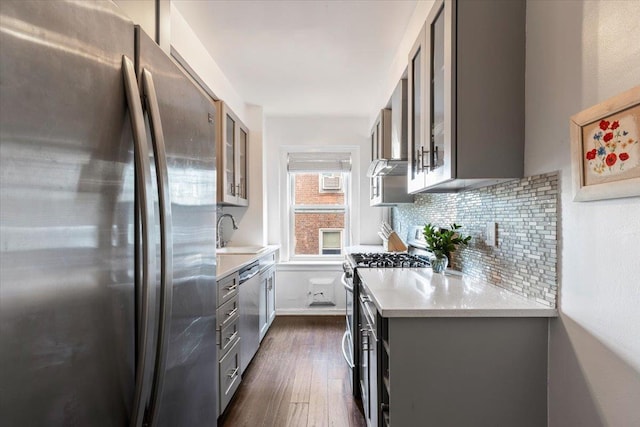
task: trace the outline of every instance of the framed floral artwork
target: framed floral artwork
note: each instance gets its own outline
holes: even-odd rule
[[[585,201],[640,196],[640,85],[572,116],[570,122],[573,190],[575,201]]]

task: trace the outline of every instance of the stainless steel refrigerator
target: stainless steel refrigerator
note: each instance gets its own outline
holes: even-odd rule
[[[217,424],[217,394],[215,218],[216,212],[215,105],[190,78],[111,2],[23,1],[1,0],[0,9],[0,425],[15,426],[201,426]]]

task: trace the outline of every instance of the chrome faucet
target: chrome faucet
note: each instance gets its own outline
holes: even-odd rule
[[[227,243],[223,239],[222,241],[221,226],[221,222],[223,218],[228,217],[231,219],[234,231],[238,229],[235,219],[231,214],[227,213],[221,215],[220,216],[217,221],[216,230],[216,247],[219,248],[225,247]]]

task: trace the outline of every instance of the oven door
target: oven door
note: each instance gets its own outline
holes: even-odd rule
[[[371,412],[370,406],[369,391],[369,337],[367,323],[364,313],[366,309],[363,301],[360,301],[359,310],[361,314],[359,317],[359,327],[358,329],[360,334],[359,357],[359,385],[361,398],[366,420],[368,426]]]
[[[354,275],[347,270],[343,274],[341,280],[346,292],[346,329],[342,339],[342,347],[343,355],[350,370],[349,378],[353,395],[358,397],[358,374],[356,366],[357,358],[355,351],[356,346],[355,339],[354,321],[355,317],[354,308],[354,290],[352,278]]]
[[[377,369],[377,349],[378,349],[376,309],[369,296],[364,293],[361,288],[359,297],[360,325],[361,338],[360,351],[360,382],[362,402],[368,427],[378,427],[378,405],[377,378],[378,374]]]
[[[353,335],[354,327],[354,298],[353,283],[352,278],[348,277],[350,273],[344,272],[341,278],[341,281],[345,289],[346,295],[346,318],[347,330]]]

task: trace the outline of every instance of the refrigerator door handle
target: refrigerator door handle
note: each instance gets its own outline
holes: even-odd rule
[[[142,287],[138,330],[137,345],[134,399],[130,427],[141,427],[143,420],[146,401],[150,391],[153,366],[146,360],[152,356],[154,336],[151,330],[153,326],[150,322],[155,299],[155,257],[151,251],[155,246],[152,235],[152,230],[154,222],[154,214],[149,198],[152,191],[149,158],[149,149],[147,144],[145,124],[139,90],[136,79],[134,63],[124,54],[122,60],[122,68],[125,88],[133,135],[134,145],[136,180],[138,191],[136,195],[140,200],[142,239]]]
[[[166,366],[171,316],[173,279],[173,266],[172,217],[170,193],[168,178],[168,170],[164,138],[156,92],[151,72],[143,68],[141,79],[143,93],[151,130],[152,139],[155,155],[155,166],[160,209],[159,208],[161,236],[161,278],[160,319],[158,329],[158,340],[155,365],[155,371],[150,403],[150,417],[147,424],[153,426],[157,425],[158,413],[163,390]]]

